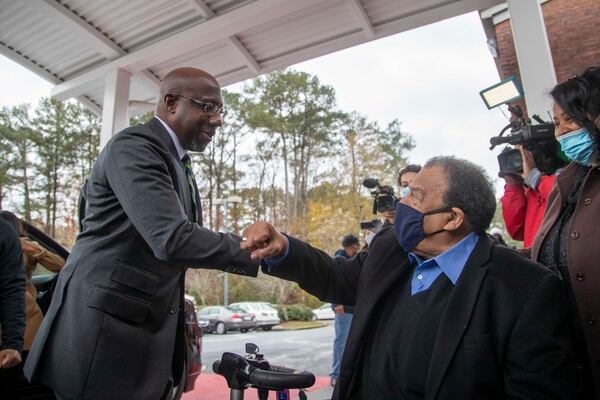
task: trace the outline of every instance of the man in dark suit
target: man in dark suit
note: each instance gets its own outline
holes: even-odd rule
[[[215,79],[204,71],[190,68],[172,70],[163,80],[155,117],[149,123],[128,128],[114,136],[101,152],[90,175],[86,190],[87,203],[83,228],[60,275],[51,305],[30,352],[25,368],[28,378],[52,387],[60,399],[167,399],[182,377],[185,351],[183,305],[185,268],[217,268],[231,272],[256,276],[258,264],[250,260],[248,253],[240,250],[240,238],[234,235],[214,232],[202,227],[200,200],[187,151],[203,151],[221,124],[222,102],[220,88]]]
[[[547,270],[503,246],[498,246],[484,233],[494,215],[495,201],[493,187],[481,169],[470,162],[449,157],[438,157],[429,161],[410,185],[410,194],[402,198],[396,209],[396,225],[383,230],[373,239],[368,254],[364,252],[349,260],[335,259],[301,241],[283,235],[267,222],[258,222],[246,229],[242,247],[253,251],[252,258],[264,258],[263,271],[275,276],[298,282],[301,287],[325,301],[356,305],[353,319],[333,399],[424,399],[428,400],[533,399],[574,399],[576,390],[575,367],[569,342],[565,313],[565,303],[558,279]]]

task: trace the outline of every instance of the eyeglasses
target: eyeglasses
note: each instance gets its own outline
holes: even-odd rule
[[[221,116],[224,116],[226,112],[224,108],[213,103],[208,102],[204,102],[178,93],[171,93],[171,95],[178,96],[185,98],[192,102],[196,105],[205,113],[212,114],[217,113]]]

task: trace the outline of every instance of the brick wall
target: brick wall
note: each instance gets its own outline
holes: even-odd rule
[[[600,66],[600,0],[550,0],[542,5],[542,10],[544,17],[558,82],[561,82],[582,72],[589,66]],[[515,74],[521,81],[511,28],[510,21],[506,20],[496,25],[495,29],[500,59],[500,74],[503,79]],[[520,102],[520,106],[524,107],[524,102]]]

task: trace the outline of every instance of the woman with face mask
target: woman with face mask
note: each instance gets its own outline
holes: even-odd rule
[[[581,75],[559,84],[552,89],[555,135],[562,151],[572,162],[558,175],[553,189],[549,196],[545,215],[532,247],[532,257],[550,268],[562,279],[570,311],[570,326],[576,358],[581,370],[580,399],[600,399],[600,153],[599,149],[600,135],[600,68],[590,68]]]

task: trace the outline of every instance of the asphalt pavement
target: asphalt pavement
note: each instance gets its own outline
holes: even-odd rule
[[[329,322],[327,326],[320,328],[300,330],[274,330],[266,332],[261,330],[246,333],[232,332],[223,335],[211,334],[205,334],[203,338],[202,361],[206,368],[197,380],[195,390],[184,395],[183,400],[219,400],[228,398],[228,389],[223,378],[213,373],[212,368],[213,362],[220,359],[223,352],[230,352],[245,355],[245,343],[253,343],[259,346],[260,352],[270,363],[295,369],[309,371],[317,375],[317,382],[308,392],[308,398],[312,400],[323,400],[331,398],[331,390],[328,376],[332,359],[332,344],[334,336],[333,323]],[[255,390],[247,390],[245,398],[249,400],[256,399]],[[293,391],[292,398],[297,398],[297,392]]]
[[[253,343],[259,346],[260,352],[270,363],[296,369],[309,371],[318,376],[328,376],[332,359],[332,346],[334,335],[333,323],[329,321],[327,327],[311,329],[278,331],[280,330],[265,331],[259,330],[242,334],[238,332],[229,332],[223,335],[213,334],[207,334],[203,335],[202,361],[211,374],[213,361],[220,360],[223,352],[232,352],[245,356],[245,343]]]

